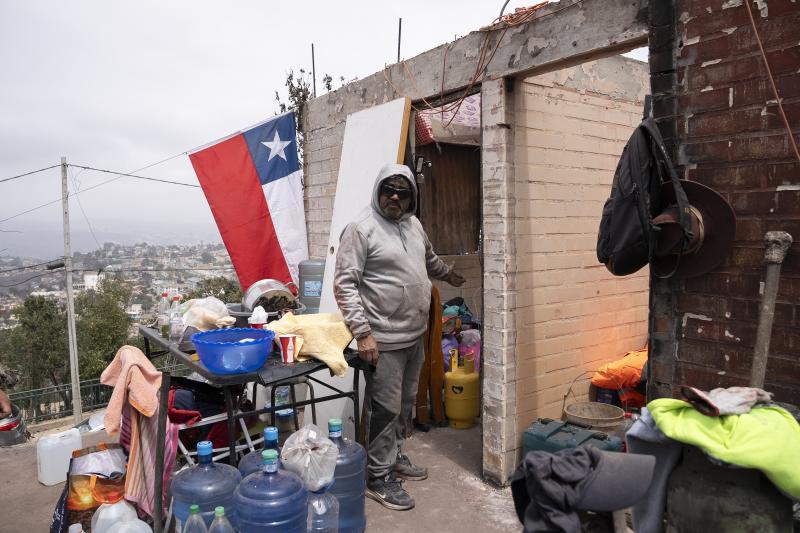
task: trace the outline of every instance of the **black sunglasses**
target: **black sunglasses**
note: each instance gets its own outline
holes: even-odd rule
[[[390,198],[396,195],[401,200],[406,200],[410,198],[412,193],[410,189],[401,188],[396,188],[392,186],[384,183],[381,187],[381,194],[386,196]]]

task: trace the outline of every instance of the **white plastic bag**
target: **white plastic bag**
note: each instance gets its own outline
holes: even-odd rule
[[[200,331],[207,331],[212,329],[216,329],[225,325],[231,325],[236,321],[230,315],[226,306],[221,300],[211,296],[200,299],[192,299],[185,303],[186,309],[184,316],[184,325],[187,327],[193,327]]]
[[[338,453],[338,447],[322,433],[319,428],[311,424],[302,428],[288,437],[281,451],[281,463],[284,468],[300,476],[307,489],[311,491],[318,491],[326,487],[333,481]]]

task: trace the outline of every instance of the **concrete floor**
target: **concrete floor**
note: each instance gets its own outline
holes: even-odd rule
[[[416,533],[437,532],[500,532],[519,531],[521,527],[514,511],[510,489],[497,489],[483,482],[480,477],[481,446],[479,426],[468,430],[436,428],[427,433],[416,433],[405,443],[404,450],[415,463],[429,467],[429,479],[419,482],[406,481],[403,485],[416,500],[416,507],[409,511],[391,511],[367,498],[366,508],[369,532]],[[36,439],[11,448],[0,448],[0,532],[25,531],[46,533],[54,506],[63,489],[63,483],[52,487],[41,486],[37,480],[36,451]],[[83,441],[86,446],[94,444],[102,438],[102,433]]]

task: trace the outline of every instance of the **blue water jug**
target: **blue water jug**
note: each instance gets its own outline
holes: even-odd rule
[[[305,533],[307,525],[307,507],[308,493],[299,477],[295,474],[278,468],[278,455],[274,449],[262,451],[263,465],[262,471],[248,475],[237,487],[234,494],[235,509],[233,523],[239,531],[250,533]]]
[[[265,428],[263,433],[265,445],[263,450],[257,450],[246,454],[240,461],[238,467],[239,471],[243,478],[253,473],[261,471],[263,467],[262,451],[269,449],[275,449],[280,455],[280,448],[278,444],[278,428],[269,426]],[[280,469],[280,459],[278,463]]]
[[[241,475],[235,467],[225,464],[212,462],[212,443],[208,441],[203,441],[197,444],[197,454],[198,464],[182,471],[175,475],[171,483],[171,490],[173,497],[173,511],[176,518],[176,531],[182,531],[181,527],[189,517],[191,504],[197,504],[206,526],[210,526],[215,516],[215,508],[222,505],[228,510],[236,510],[233,495],[234,491],[241,480]]]
[[[367,461],[367,452],[359,443],[342,438],[342,421],[338,419],[330,419],[328,423],[329,439],[335,443],[339,449],[334,477],[335,482],[329,491],[339,499],[339,533],[360,533],[364,531],[366,526],[365,507],[365,492],[366,488],[365,473]]]

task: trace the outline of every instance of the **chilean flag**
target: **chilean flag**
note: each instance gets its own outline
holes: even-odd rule
[[[242,291],[246,291],[256,281],[269,278],[285,282],[298,282],[298,264],[308,258],[307,238],[300,166],[298,157],[294,111],[271,118],[249,129],[232,135],[190,154],[190,159],[210,207],[239,279]]]

